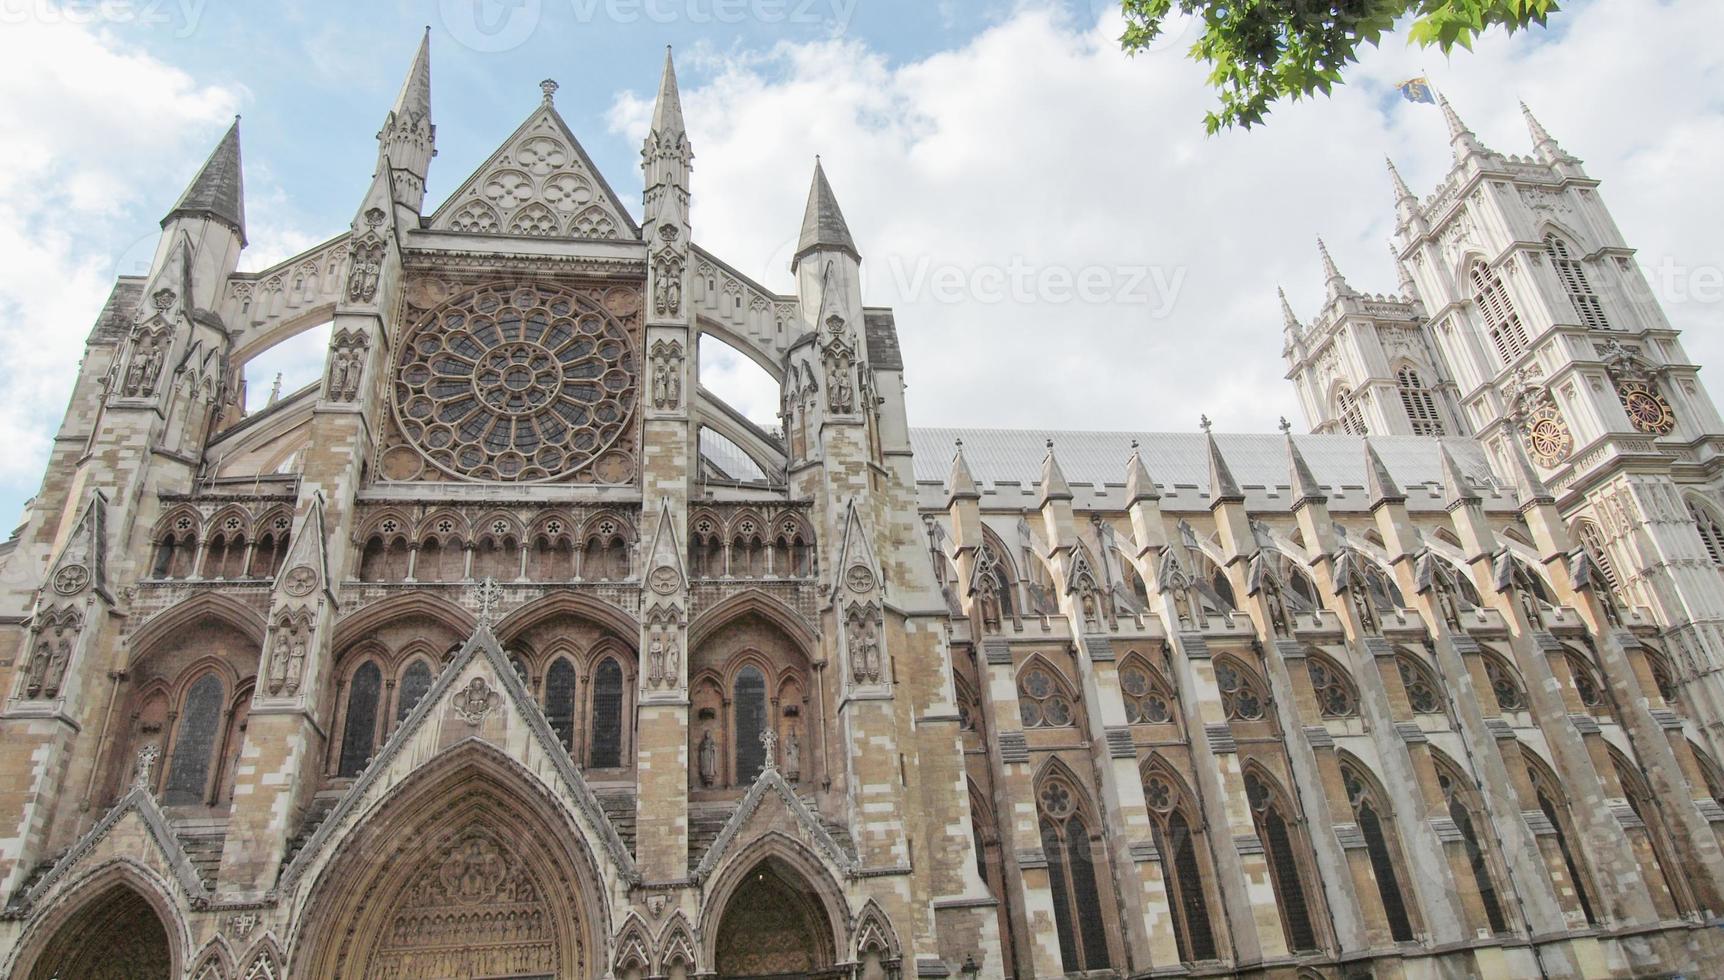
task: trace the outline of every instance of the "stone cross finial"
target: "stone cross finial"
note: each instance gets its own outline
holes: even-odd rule
[[[1278,424],[1278,429],[1284,433],[1291,433],[1292,425],[1285,416],[1280,416]]]
[[[151,790],[153,770],[160,753],[160,747],[153,742],[144,746],[138,754],[137,769],[134,784],[135,788],[147,792]]]
[[[540,83],[540,87],[543,94],[543,100],[544,104],[549,105],[553,102],[555,93],[559,88],[558,83],[551,79],[545,79]]]
[[[475,587],[475,598],[479,606],[478,625],[487,628],[492,625],[494,615],[502,597],[502,591],[495,578],[488,576]]]
[[[768,728],[760,735],[760,740],[765,749],[765,758],[763,771],[776,771],[777,767],[776,748],[778,740],[778,736],[775,730]]]
[[[1210,432],[1213,424],[1212,422],[1206,414],[1202,414],[1200,417],[1200,429],[1206,433]]]

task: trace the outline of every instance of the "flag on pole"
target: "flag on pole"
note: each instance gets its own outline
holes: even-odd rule
[[[1436,102],[1432,88],[1428,80],[1423,74],[1407,79],[1396,86],[1408,102],[1432,104]]]

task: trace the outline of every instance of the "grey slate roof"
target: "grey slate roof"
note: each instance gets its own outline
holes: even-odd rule
[[[810,250],[823,247],[841,250],[859,258],[859,254],[823,169],[817,159],[796,252],[798,258]]]
[[[1211,482],[1204,433],[1065,431],[944,428],[912,428],[910,432],[917,483],[945,485],[957,439],[963,439],[965,456],[979,486],[1013,483],[1027,488],[1039,483],[1047,439],[1052,439],[1066,479],[1073,485],[1125,486],[1132,440],[1139,441],[1141,457],[1155,483],[1163,489],[1194,489],[1207,494]],[[1285,437],[1277,433],[1215,433],[1215,439],[1236,480],[1244,490],[1289,489],[1290,476]],[[1293,437],[1319,485],[1326,490],[1346,489],[1362,495],[1368,479],[1363,438],[1343,435],[1301,435]],[[1401,488],[1434,488],[1443,485],[1438,439],[1406,436],[1377,436],[1370,442]],[[1486,492],[1502,488],[1477,444],[1469,438],[1442,439],[1468,478]]]
[[[127,276],[117,280],[87,339],[88,344],[120,344],[129,333],[145,286],[144,278]]]
[[[868,363],[874,370],[903,371],[903,361],[895,326],[894,314],[889,310],[866,310],[864,316]]]
[[[210,217],[235,230],[243,244],[245,239],[244,195],[238,118],[233,124],[175,206],[163,219],[163,226],[177,216]]]

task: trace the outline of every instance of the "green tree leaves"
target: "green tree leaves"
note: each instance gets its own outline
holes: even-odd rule
[[[1219,94],[1219,107],[1205,115],[1207,131],[1261,124],[1275,101],[1330,93],[1364,44],[1375,46],[1403,15],[1415,17],[1408,31],[1410,42],[1448,53],[1457,45],[1470,50],[1474,38],[1495,25],[1511,31],[1543,23],[1559,8],[1557,0],[1121,0],[1127,25],[1120,44],[1129,54],[1147,49],[1162,35],[1167,19],[1179,12],[1197,17],[1203,30],[1188,55],[1211,66],[1209,81]]]

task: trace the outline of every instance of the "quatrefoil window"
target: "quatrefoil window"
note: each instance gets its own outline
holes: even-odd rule
[[[634,414],[637,390],[637,357],[632,340],[619,320],[592,302],[555,286],[493,284],[468,290],[419,320],[404,338],[392,392],[395,415],[407,439],[438,468],[457,476],[478,480],[544,481],[585,469],[623,437]]]

